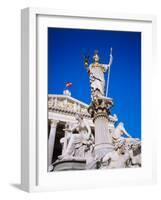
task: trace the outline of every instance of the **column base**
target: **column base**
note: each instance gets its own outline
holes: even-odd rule
[[[101,143],[103,144],[99,143],[101,144],[96,144],[95,147],[94,151],[95,149],[95,154],[96,158],[101,159],[102,158],[108,153],[114,150],[114,146],[110,143]]]
[[[59,160],[54,163],[53,164],[54,171],[61,171],[76,170],[85,170],[86,168],[86,159],[72,158],[74,159]]]

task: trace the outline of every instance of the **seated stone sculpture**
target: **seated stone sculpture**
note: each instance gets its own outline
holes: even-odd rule
[[[79,115],[77,115],[76,118],[77,121],[73,126],[65,130],[71,133],[70,136],[66,149],[64,149],[63,153],[57,158],[62,159],[70,159],[74,158],[85,159],[86,156],[90,156],[87,154],[92,151],[92,147],[94,142],[94,138],[91,132],[91,128],[90,127],[86,121],[84,121],[83,117]]]
[[[131,144],[130,148],[129,149],[129,153],[130,157],[127,163],[128,165],[128,167],[133,168],[137,167],[141,167],[141,142],[139,140],[135,140],[135,143]]]
[[[60,139],[60,142],[62,146],[62,154],[64,154],[65,153],[71,137],[71,133],[72,134],[70,130],[72,129],[73,125],[73,123],[69,122],[67,122],[65,126],[65,129],[63,129],[65,132],[64,137]]]
[[[120,143],[114,151],[110,152],[104,156],[101,162],[101,167],[99,167],[103,169],[110,168],[108,169],[117,168],[123,168],[127,167],[127,160],[129,160],[130,154],[129,156],[129,151],[127,150],[124,142],[123,142],[121,143]]]

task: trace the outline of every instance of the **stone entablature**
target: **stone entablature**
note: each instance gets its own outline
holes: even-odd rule
[[[87,118],[91,118],[91,117],[88,112],[88,105],[72,97],[64,95],[48,95],[48,110],[49,112],[60,113],[70,115],[80,114],[84,117]]]

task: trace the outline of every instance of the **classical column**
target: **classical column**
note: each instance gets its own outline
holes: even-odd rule
[[[52,163],[52,159],[53,155],[54,147],[56,132],[56,128],[59,121],[57,120],[52,119],[51,121],[50,119],[50,125],[51,127],[49,136],[48,145],[48,166],[50,172],[50,167]]]
[[[94,122],[95,128],[95,154],[97,158],[101,158],[114,149],[114,147],[112,143],[112,138],[110,133],[109,132],[109,127],[108,114],[108,110],[112,105],[113,103],[111,99],[109,98],[110,99],[106,99],[99,101],[93,102],[91,106],[90,106],[88,110],[92,117]]]

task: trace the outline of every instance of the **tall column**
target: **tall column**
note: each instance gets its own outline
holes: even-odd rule
[[[98,157],[102,157],[109,152],[113,150],[113,147],[111,135],[110,136],[108,125],[109,124],[107,114],[101,113],[102,114],[97,114],[95,117],[94,123],[95,125],[95,152],[97,156]]]
[[[112,143],[112,138],[110,133],[109,132],[109,127],[108,114],[108,110],[112,105],[113,103],[111,99],[109,98],[98,101],[92,102],[92,104],[89,108],[88,110],[92,117],[94,122],[95,128],[95,154],[97,158],[101,158],[114,149],[114,147]]]
[[[50,171],[51,166],[52,162],[53,153],[54,149],[55,138],[56,134],[56,128],[59,121],[57,120],[52,119],[50,122],[51,123],[50,125],[51,127],[49,136],[48,145],[48,170]]]

